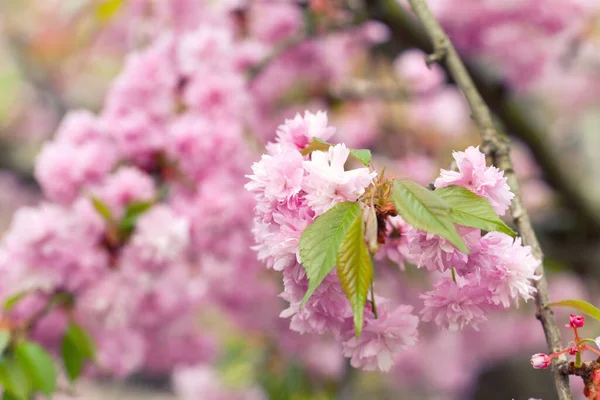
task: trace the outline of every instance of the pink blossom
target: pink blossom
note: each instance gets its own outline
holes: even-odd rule
[[[400,305],[390,312],[384,307],[378,307],[379,314],[377,319],[370,313],[366,315],[364,327],[359,338],[354,337],[354,330],[353,326],[347,334],[348,338],[343,344],[344,355],[351,358],[350,362],[353,367],[371,371],[379,370],[385,372],[389,372],[395,359],[399,352],[416,343],[417,339],[417,329],[419,318],[411,314],[412,306]]]
[[[153,207],[139,218],[136,224],[136,229],[127,247],[124,252],[126,263],[133,262],[142,269],[146,268],[150,269],[160,267],[164,267],[166,263],[173,262],[182,256],[188,245],[190,238],[189,223],[186,219],[176,216],[171,209],[163,205],[158,205]]]
[[[320,111],[315,114],[306,111],[303,118],[299,113],[292,119],[286,119],[284,123],[277,128],[277,142],[281,148],[303,149],[310,143],[313,138],[318,138],[324,140],[328,140],[337,130],[333,127],[328,126],[327,112]],[[277,147],[271,144],[266,147],[272,155]]]
[[[536,290],[531,281],[539,279],[536,270],[540,262],[533,257],[531,246],[522,246],[520,238],[514,239],[504,233],[490,232],[481,239],[481,252],[474,256],[473,262],[480,268],[482,276],[482,285],[486,285],[490,291],[493,303],[502,305],[506,308],[510,307],[511,300],[518,301],[519,297],[525,300],[531,299]]]
[[[395,73],[407,84],[409,88],[417,92],[428,92],[441,87],[445,80],[445,74],[443,70],[438,64],[434,64],[427,66],[425,62],[426,54],[420,50],[414,49],[410,49],[401,53],[394,62]]]
[[[61,287],[76,291],[102,277],[108,261],[108,256],[105,251],[97,246],[101,240],[104,227],[102,219],[93,209],[87,200],[82,199],[75,204],[74,209],[68,209],[47,203],[35,208],[24,208],[17,211],[10,228],[2,242],[6,257],[14,263],[23,264],[31,275],[31,279],[23,277],[20,285],[32,285],[34,282],[45,287]]]
[[[459,171],[442,170],[440,176],[435,182],[436,188],[454,185],[462,186],[470,190],[479,195],[487,198],[496,212],[500,215],[504,215],[505,211],[509,207],[514,195],[510,190],[503,172],[492,166],[486,167],[485,155],[480,151],[478,147],[469,147],[463,152],[454,152],[453,156],[456,161]]]
[[[144,355],[146,343],[142,334],[128,329],[124,330],[104,331],[95,338],[97,351],[97,362],[102,369],[110,371],[117,377],[125,377],[141,367],[144,361]]]
[[[369,168],[361,168],[345,171],[344,165],[350,153],[349,149],[342,143],[329,148],[328,152],[316,151],[312,153],[310,161],[304,161],[304,166],[308,173],[302,185],[305,192],[308,204],[318,215],[327,211],[337,203],[344,201],[355,201],[365,192],[365,188],[371,184],[377,172],[369,172]]]
[[[176,49],[178,63],[181,73],[187,76],[197,73],[199,69],[206,70],[209,65],[216,70],[229,67],[230,57],[234,55],[235,47],[232,35],[230,31],[221,27],[207,26],[201,26],[201,27],[182,36]],[[206,60],[212,61],[208,64]]]
[[[418,230],[413,228],[406,233],[408,240],[407,245],[411,255],[417,260],[417,267],[426,267],[428,271],[437,271],[442,272],[454,268],[459,275],[464,275],[470,272],[471,267],[468,265],[469,257],[460,251],[446,239],[434,234]],[[477,249],[479,245],[480,233],[479,229],[457,226],[457,230],[469,249],[473,251]]]
[[[302,28],[303,18],[301,9],[294,4],[282,2],[273,2],[269,3],[261,2],[257,2],[251,7],[250,20],[250,30],[253,36],[265,43],[272,45],[297,33]]]
[[[158,123],[147,114],[142,111],[136,111],[124,114],[116,115],[109,115],[105,117],[106,123],[111,126],[110,134],[112,135],[119,151],[124,157],[137,162],[147,163],[150,159],[164,149],[167,140],[164,126]]]
[[[268,200],[281,201],[285,201],[289,200],[300,192],[305,172],[303,168],[303,159],[300,153],[295,150],[290,150],[274,155],[263,155],[260,162],[254,163],[252,167],[254,174],[246,176],[252,181],[244,186],[247,190],[256,192],[260,190]]]
[[[346,297],[341,287],[335,271],[329,274],[301,309],[300,304],[308,288],[308,282],[305,271],[299,263],[284,270],[284,292],[279,296],[289,302],[290,306],[279,315],[283,318],[291,318],[290,329],[299,333],[312,333],[323,334],[328,331],[338,335],[344,321],[353,315]]]
[[[189,82],[184,91],[183,98],[186,105],[191,109],[203,115],[215,118],[229,118],[244,115],[244,111],[249,108],[249,98],[246,93],[246,82],[241,74],[233,72],[216,71],[210,74],[204,74],[195,77]]]
[[[45,195],[52,200],[65,204],[71,203],[83,187],[97,183],[107,175],[113,167],[116,160],[115,151],[111,143],[102,138],[95,140],[90,139],[80,145],[76,145],[61,141],[47,142],[36,160],[35,171],[35,176],[42,187]]]
[[[167,153],[177,163],[177,167],[183,171],[188,177],[199,181],[214,173],[214,165],[219,165],[235,167],[243,165],[245,170],[250,160],[249,152],[242,141],[243,134],[242,128],[236,120],[221,120],[214,121],[195,113],[187,113],[182,116],[173,120],[167,128],[168,134]]]
[[[174,109],[175,99],[175,90],[178,80],[173,59],[173,37],[169,35],[163,35],[151,46],[146,51],[130,54],[127,58],[124,69],[112,84],[107,97],[103,116],[115,117],[134,112],[143,112],[154,118],[162,119],[170,116]]]
[[[426,293],[420,296],[424,301],[425,306],[421,313],[424,321],[434,321],[437,325],[453,331],[461,329],[468,325],[476,329],[478,325],[486,320],[486,314],[490,309],[487,290],[481,287],[479,283],[474,277],[467,279],[460,277],[456,277],[456,282],[449,278],[444,278],[434,285],[434,290]]]
[[[97,117],[87,110],[76,110],[68,113],[61,122],[56,134],[56,140],[65,143],[69,143],[75,146],[79,146],[89,142],[97,142],[106,136],[105,127]]]
[[[121,167],[113,174],[107,177],[104,181],[95,191],[100,198],[108,205],[112,212],[114,217],[120,218],[126,206],[133,202],[149,202],[154,200],[156,195],[156,190],[154,181],[149,175],[134,167]]]
[[[412,122],[421,128],[427,127],[442,135],[450,137],[455,137],[462,136],[465,132],[469,130],[471,122],[469,115],[469,108],[463,96],[457,88],[448,86],[440,89],[431,95],[418,97],[408,105],[409,114]]]

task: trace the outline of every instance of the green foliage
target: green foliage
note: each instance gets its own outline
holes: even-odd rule
[[[45,393],[49,398],[54,393],[56,386],[57,374],[54,363],[50,355],[42,348],[36,344],[31,342],[22,342],[15,347],[15,355],[17,360],[25,374],[33,391]]]
[[[78,378],[86,361],[95,359],[95,348],[94,343],[89,334],[76,324],[72,322],[69,326],[61,344],[61,349],[63,361],[67,374],[72,381]]]
[[[597,320],[600,320],[600,309],[587,302],[582,300],[572,299],[560,301],[558,302],[550,303],[549,306],[554,307],[560,306],[561,307],[568,307],[573,308]]]
[[[92,197],[91,200],[92,203],[97,212],[109,223],[113,221],[112,213],[111,212],[107,204],[106,204],[96,197]]]
[[[328,151],[329,147],[334,145],[318,138],[313,138],[306,148],[301,150],[301,154],[305,156],[315,151]],[[350,155],[361,162],[366,166],[368,166],[371,160],[371,154],[370,150],[366,149],[350,149]]]
[[[4,305],[4,312],[7,312],[11,310],[15,305],[29,294],[29,292],[25,291],[26,292],[21,292],[7,299]]]
[[[5,357],[0,360],[0,384],[5,389],[4,398],[6,400],[11,399],[24,400],[28,400],[31,392],[31,386],[23,366],[12,357]]]
[[[463,187],[459,186],[449,186],[435,190],[435,193],[449,205],[451,209],[451,218],[453,222],[457,224],[481,229],[487,231],[499,231],[516,238],[516,233],[499,218],[487,199],[478,195]]]
[[[363,326],[364,312],[364,308],[373,276],[373,267],[371,257],[364,240],[363,218],[360,215],[355,218],[341,243],[338,255],[337,272],[343,289],[350,302],[353,311],[356,336],[359,337]]]
[[[330,271],[335,267],[341,243],[354,220],[361,215],[361,209],[359,204],[354,202],[343,202],[337,204],[330,210],[316,219],[303,233],[299,242],[299,253],[302,264],[306,271],[309,282],[309,287],[302,303],[303,304],[307,301]]]
[[[119,223],[118,227],[120,232],[127,236],[131,234],[135,228],[136,223],[139,217],[150,208],[151,208],[154,203],[152,202],[133,202],[127,206],[123,217]]]
[[[392,191],[392,199],[398,213],[411,225],[419,229],[442,236],[447,239],[463,253],[469,254],[469,250],[456,230],[451,217],[451,208],[444,200],[433,192],[412,181],[406,180],[395,181]]]
[[[361,162],[366,166],[368,166],[371,160],[372,155],[371,154],[370,150],[366,149],[351,149],[350,151],[350,155]]]
[[[9,330],[0,330],[0,356],[2,356],[7,348],[10,342],[11,336],[11,334]]]
[[[313,138],[311,142],[309,143],[307,147],[300,151],[303,156],[309,155],[310,154],[315,151],[328,151],[329,147],[333,145],[329,143],[318,138]]]

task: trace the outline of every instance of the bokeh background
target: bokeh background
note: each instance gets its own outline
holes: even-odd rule
[[[145,114],[161,100],[161,75],[152,70],[164,39],[171,34],[182,49],[190,48],[186,66],[195,86],[184,99],[186,111],[211,114],[208,126],[181,139],[180,152],[193,148],[187,157],[209,161],[190,166],[200,191],[180,209],[197,233],[191,245],[201,264],[183,299],[181,282],[161,275],[153,287],[153,300],[127,314],[134,323],[120,330],[99,328],[95,332],[103,365],[74,387],[66,385],[59,396],[83,399],[418,399],[555,399],[550,372],[531,370],[529,355],[546,350],[545,341],[531,303],[494,315],[477,331],[446,332],[422,322],[418,346],[402,354],[391,373],[360,372],[349,367],[337,344],[325,336],[300,335],[288,330],[289,321],[278,317],[286,305],[279,297],[281,277],[257,263],[251,232],[253,203],[243,187],[251,166],[283,120],[305,110],[327,110],[331,124],[337,127],[335,141],[373,150],[375,164],[394,174],[428,184],[451,162],[452,151],[480,143],[465,101],[440,66],[426,67],[423,60],[429,44],[401,0],[255,0],[1,0],[0,7],[0,224],[6,243],[26,235],[16,213],[24,207],[41,207],[62,179],[75,179],[64,170],[77,168],[96,153],[85,149],[61,149],[65,168],[57,173],[39,153],[65,129],[64,118],[79,109],[104,116],[128,89],[142,92],[135,106]],[[580,298],[599,305],[600,263],[600,3],[595,0],[433,0],[427,1],[470,67],[503,132],[512,139],[515,169],[523,184],[523,195],[544,249],[551,299]],[[396,263],[382,262],[377,266],[378,287],[419,310],[419,295],[427,286],[427,276],[409,265],[404,273]],[[150,132],[168,128],[113,120],[115,135],[130,138],[133,148],[153,140]],[[117,297],[131,288],[117,283],[113,288],[96,288],[88,296],[122,308]],[[52,333],[62,325],[58,317],[45,320],[36,335],[52,349]],[[600,336],[600,325],[589,320],[584,329],[586,337]],[[36,219],[25,225],[33,232],[54,221]],[[568,319],[568,310],[556,310],[561,327]],[[581,382],[573,378],[574,391],[581,392]],[[188,295],[196,287],[203,295]]]

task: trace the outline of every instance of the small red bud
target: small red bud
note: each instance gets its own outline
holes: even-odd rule
[[[569,349],[568,353],[571,355],[575,355],[579,352],[579,348],[578,350],[577,346],[574,346],[570,348]]]
[[[565,326],[569,327],[574,328],[579,328],[583,327],[584,323],[584,318],[583,316],[570,314],[570,318],[569,316],[570,321],[568,325]]]

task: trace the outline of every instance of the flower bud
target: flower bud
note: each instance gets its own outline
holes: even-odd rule
[[[568,323],[565,327],[575,328],[579,328],[583,327],[584,323],[584,318],[583,316],[570,314],[569,320],[570,319],[569,325]]]
[[[546,354],[541,353],[537,353],[531,356],[531,363],[534,369],[544,369],[548,368],[551,362],[551,357]]]
[[[571,355],[575,355],[579,352],[579,348],[578,350],[577,346],[574,346],[570,348],[569,349],[568,353]]]

